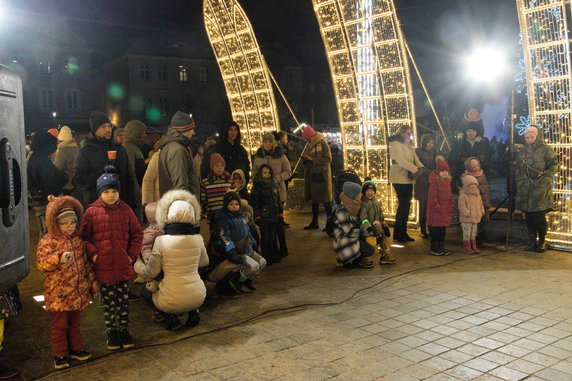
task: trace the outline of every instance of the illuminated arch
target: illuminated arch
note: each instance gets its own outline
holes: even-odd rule
[[[356,171],[362,178],[367,175],[373,178],[382,194],[392,195],[393,192],[388,180],[390,161],[389,163],[387,138],[401,125],[408,124],[416,134],[415,117],[409,71],[403,40],[396,15],[393,0],[313,0],[314,10],[317,17],[329,64],[337,103],[342,136],[345,167]],[[393,215],[397,206],[395,197],[391,196],[384,200],[384,210]],[[412,208],[411,218],[415,218],[416,208]]]
[[[518,12],[523,45],[527,78],[529,108],[532,123],[540,124],[543,128],[546,143],[557,152],[561,164],[554,181],[555,209],[548,217],[549,229],[547,239],[553,243],[572,248],[572,132],[571,115],[572,111],[570,38],[568,31],[567,9],[563,0],[517,0]]]
[[[221,72],[234,120],[240,124],[246,134],[246,139],[242,142],[251,153],[261,145],[263,133],[279,130],[279,122],[275,99],[267,67],[261,53],[250,23],[241,7],[236,0],[203,0],[203,12],[207,34]]]

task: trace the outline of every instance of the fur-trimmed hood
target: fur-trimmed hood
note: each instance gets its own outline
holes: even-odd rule
[[[284,152],[283,148],[279,145],[275,144],[273,149],[270,153],[270,157],[278,159],[281,158],[284,153]],[[267,155],[263,147],[261,147],[256,151],[255,156],[263,158]]]
[[[156,218],[159,229],[164,230],[165,226],[168,222],[168,217],[169,209],[172,203],[179,200],[189,202],[194,209],[196,225],[200,222],[201,211],[200,204],[196,197],[189,192],[185,190],[171,190],[164,194],[158,202],[157,207],[156,214]]]
[[[73,197],[69,196],[56,197],[50,196],[48,199],[48,204],[46,208],[46,224],[48,231],[48,233],[55,237],[58,237],[63,235],[57,222],[57,216],[61,210],[72,207],[77,217],[78,223],[76,232],[73,236],[78,235],[82,225],[84,211],[80,202]]]
[[[424,150],[429,142],[432,141],[435,143],[435,138],[433,134],[429,133],[424,133],[421,138],[421,140],[420,147]]]

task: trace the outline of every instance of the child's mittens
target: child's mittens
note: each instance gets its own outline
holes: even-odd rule
[[[235,249],[233,249],[228,253],[229,255],[229,261],[233,263],[233,264],[240,265],[244,263],[243,259],[241,257]]]

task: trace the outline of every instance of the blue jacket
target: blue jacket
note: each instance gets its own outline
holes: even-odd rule
[[[240,212],[229,212],[225,210],[220,210],[216,215],[216,225],[215,230],[222,242],[226,253],[229,253],[232,249],[236,249],[239,254],[247,254],[253,251],[253,245],[256,245],[256,241],[250,232],[248,221],[244,214]],[[246,236],[249,242],[248,247],[244,250],[239,250],[235,246],[235,242],[245,238]]]

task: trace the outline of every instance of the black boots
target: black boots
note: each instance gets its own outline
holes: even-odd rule
[[[537,247],[536,248],[536,252],[538,253],[542,253],[546,251],[546,248],[545,237],[546,236],[540,235],[538,241]]]

